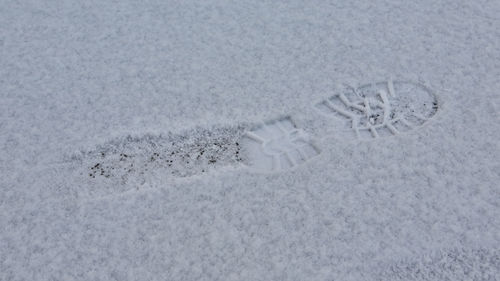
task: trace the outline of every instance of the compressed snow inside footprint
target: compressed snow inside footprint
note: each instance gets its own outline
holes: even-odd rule
[[[387,80],[388,81],[364,85],[355,89],[350,87],[344,91],[336,94],[320,102],[315,105],[316,109],[328,116],[345,121],[343,130],[353,130],[358,139],[369,139],[386,136],[396,135],[422,125],[436,114],[438,107],[438,103],[437,98],[432,91],[425,86],[417,83]]]
[[[159,135],[148,135],[137,137],[130,136],[113,140],[91,151],[83,153],[83,160],[86,177],[92,179],[101,178],[112,181],[117,181],[123,184],[131,181],[143,183],[153,175],[159,173],[176,177],[185,177],[207,172],[217,167],[235,165],[243,160],[240,155],[240,147],[239,140],[243,132],[243,128],[235,127],[233,128],[221,128],[210,130],[204,130],[198,129],[189,131],[183,134],[177,135],[170,134],[165,136]]]
[[[313,157],[319,154],[319,149],[314,146],[305,132],[297,128],[291,119],[288,117],[268,122],[253,130],[246,132],[242,141],[245,155],[248,159],[250,165],[254,170],[271,172],[290,169],[295,167],[307,161]]]

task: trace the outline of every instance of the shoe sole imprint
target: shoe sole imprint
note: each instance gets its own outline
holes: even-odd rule
[[[257,172],[276,172],[293,169],[319,155],[321,151],[307,134],[294,123],[291,116],[270,120],[250,130],[248,126],[236,128],[222,128],[211,130],[197,130],[184,135],[163,137],[146,135],[142,137],[122,139],[83,154],[82,160],[88,165],[85,174],[92,179],[100,177],[125,183],[132,179],[136,182],[145,182],[149,174],[166,173],[176,177],[188,177],[225,166],[234,166],[242,164]],[[351,132],[359,139],[371,139],[380,137],[397,135],[422,125],[435,115],[439,107],[437,97],[424,85],[412,82],[390,81],[364,85],[357,88],[347,87],[340,92],[314,105],[317,110],[326,116],[335,118],[343,122],[342,130]]]
[[[306,162],[315,156],[319,155],[320,151],[313,143],[305,132],[297,127],[290,117],[287,117],[267,122],[256,128],[245,133],[242,139],[242,149],[246,154],[249,166],[256,171],[265,172],[275,172],[285,170],[292,169]]]
[[[439,107],[437,98],[433,92],[422,84],[410,82],[388,80],[388,81],[364,85],[357,88],[347,87],[340,92],[314,105],[317,110],[328,117],[333,117],[344,121],[343,130],[353,131],[357,139],[370,139],[387,136],[397,135],[411,130],[422,125],[435,115]]]

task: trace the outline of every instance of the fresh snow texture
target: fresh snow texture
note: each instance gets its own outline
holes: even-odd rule
[[[2,2],[0,14],[0,280],[500,280],[500,26],[498,1],[285,1],[83,1],[28,1]]]

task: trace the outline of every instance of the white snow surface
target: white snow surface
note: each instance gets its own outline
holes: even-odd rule
[[[435,0],[409,1],[380,0],[330,1],[131,1],[51,1],[0,1],[0,280],[500,280],[500,1]],[[401,134],[360,140],[346,133],[344,121],[323,115],[314,106],[337,94],[347,85],[357,88],[382,81],[408,81],[431,89],[437,100],[437,112],[417,127]],[[291,120],[289,131],[301,133],[301,146],[318,148],[304,157],[296,153],[289,164],[263,172],[251,165],[260,146],[245,150],[244,136],[278,120]],[[279,141],[287,137],[280,135],[268,142],[267,150],[280,151]],[[287,141],[287,148],[294,150],[294,142]],[[406,100],[420,101],[416,95]]]

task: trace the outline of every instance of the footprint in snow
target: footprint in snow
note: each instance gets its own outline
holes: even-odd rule
[[[318,111],[327,116],[343,122],[343,124],[339,129],[344,132],[350,132],[355,138],[364,140],[388,136],[392,136],[412,130],[423,125],[436,114],[439,107],[438,100],[431,90],[424,85],[411,82],[395,81],[390,80],[388,81],[364,85],[357,88],[347,87],[342,91],[333,95],[314,105]]]
[[[314,145],[310,137],[304,131],[297,128],[289,116],[285,118],[279,119],[267,122],[249,131],[243,136],[242,143],[250,166],[255,170],[263,172],[273,172],[290,169],[294,168],[320,154],[320,150]]]
[[[135,183],[143,183],[150,177],[158,173],[175,177],[187,177],[200,174],[226,166],[246,166],[257,172],[278,172],[293,169],[314,158],[322,152],[312,137],[294,123],[290,115],[283,118],[268,121],[256,126],[242,126],[192,130],[180,135],[169,134],[165,136],[145,135],[141,137],[126,137],[113,140],[92,150],[83,153],[87,167],[86,176],[92,180],[99,178],[107,179],[125,183],[131,181]],[[388,81],[364,85],[357,88],[349,87],[315,104],[314,107],[322,114],[338,121],[330,124],[340,124],[338,134],[349,132],[354,138],[365,140],[398,135],[421,126],[435,115],[439,107],[438,100],[431,90],[422,84],[390,80]]]

